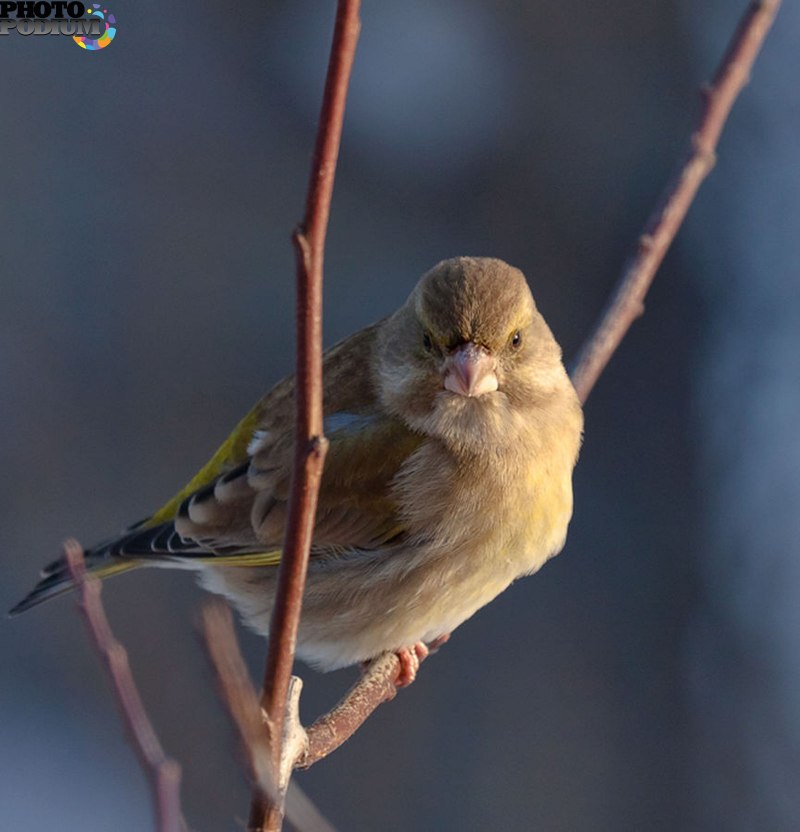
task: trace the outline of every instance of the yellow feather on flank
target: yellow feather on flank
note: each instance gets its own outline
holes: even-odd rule
[[[112,562],[105,562],[96,566],[89,566],[88,572],[100,579],[105,579],[130,570],[140,565],[138,561],[121,561],[117,560]]]
[[[150,517],[143,527],[148,528],[174,518],[181,504],[187,497],[207,485],[217,477],[228,467],[244,461],[247,455],[247,448],[262,414],[260,402],[239,422],[233,431],[208,462],[178,493]]]
[[[193,562],[198,562],[212,564],[219,566],[244,567],[269,566],[278,566],[281,560],[282,550],[272,550],[274,551],[259,553],[252,553],[237,555],[229,555],[191,558]]]

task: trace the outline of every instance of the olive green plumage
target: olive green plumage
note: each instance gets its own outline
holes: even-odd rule
[[[534,571],[562,548],[572,511],[571,476],[580,444],[583,415],[562,363],[560,350],[534,303],[522,273],[501,261],[487,258],[459,258],[442,262],[422,278],[404,305],[391,316],[362,330],[327,351],[324,358],[325,432],[331,442],[321,486],[303,614],[298,639],[298,656],[326,670],[446,635],[520,576]],[[293,451],[294,379],[286,378],[266,393],[189,485],[146,521],[86,553],[88,568],[103,578],[141,565],[196,567],[204,587],[229,597],[250,626],[267,635],[286,515]],[[62,560],[48,566],[38,586],[11,612],[19,612],[70,588]]]

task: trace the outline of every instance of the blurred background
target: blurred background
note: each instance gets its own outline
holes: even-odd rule
[[[722,138],[717,164],[656,280],[645,317],[636,324],[588,402],[585,443],[575,479],[576,513],[564,553],[473,617],[423,670],[416,684],[378,712],[344,748],[297,780],[341,830],[796,830],[800,824],[800,644],[800,101],[796,79],[800,9],[787,3]],[[0,37],[0,74],[3,78],[0,318],[1,605],[17,602],[68,534],[90,544],[151,512],[195,471],[257,397],[293,367],[293,255],[288,237],[302,210],[335,4],[318,2],[109,1],[119,32],[109,48],[89,54],[64,37]],[[586,337],[646,217],[684,150],[699,107],[698,86],[710,76],[746,2],[725,0],[563,0],[559,3],[391,0],[366,4],[334,199],[326,262],[325,330],[328,344],[396,308],[421,274],[441,258],[462,254],[499,256],[522,268],[568,359]],[[152,826],[148,789],[125,738],[106,679],[70,598],[0,624],[0,828],[139,831]],[[195,627],[202,596],[188,573],[142,572],[107,584],[104,598],[166,749],[183,764],[184,812],[197,832],[242,829],[249,802],[231,731],[217,701]],[[330,706],[354,679],[353,669],[323,676],[301,667],[306,720]],[[263,671],[264,643],[243,631],[242,642],[255,678]]]

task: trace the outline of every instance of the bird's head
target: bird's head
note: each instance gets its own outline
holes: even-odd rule
[[[380,393],[383,403],[416,430],[463,444],[492,443],[505,433],[512,442],[516,420],[566,381],[559,348],[537,308],[522,272],[497,259],[464,257],[443,261],[422,277],[405,304],[382,327],[378,364]]]

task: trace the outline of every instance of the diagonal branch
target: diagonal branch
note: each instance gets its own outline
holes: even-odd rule
[[[369,668],[339,703],[328,713],[316,720],[307,730],[308,742],[304,752],[295,763],[297,768],[306,769],[335,750],[355,733],[378,706],[393,699],[397,692],[396,680],[400,669],[399,659],[395,653],[385,653],[370,663]]]
[[[303,222],[293,235],[297,258],[297,344],[295,456],[286,528],[277,589],[270,627],[270,636],[261,704],[266,716],[271,737],[274,771],[279,769],[284,721],[318,495],[327,443],[323,435],[322,384],[322,300],[323,254],[343,121],[346,97],[360,26],[359,16],[360,0],[339,0]],[[280,829],[283,812],[282,800],[273,801],[257,791],[253,797],[248,828],[255,831]]]
[[[203,605],[201,621],[203,639],[217,680],[220,696],[238,733],[242,748],[246,756],[249,780],[267,798],[277,799],[276,784],[288,779],[297,756],[305,753],[307,739],[296,711],[290,709],[290,725],[286,727],[294,733],[288,749],[284,748],[290,758],[283,761],[278,777],[274,777],[268,738],[263,726],[257,694],[253,687],[236,638],[230,607],[219,599]],[[286,795],[286,816],[297,832],[334,832],[333,828],[296,784],[292,783]]]
[[[152,788],[156,810],[157,832],[183,832],[186,828],[180,806],[180,767],[176,762],[166,756],[146,712],[131,672],[126,650],[114,637],[102,604],[100,579],[86,572],[83,549],[76,540],[70,539],[64,543],[64,552],[69,571],[78,593],[78,601],[94,645],[106,664],[123,718],[145,774]]]
[[[699,122],[690,140],[690,147],[677,175],[667,187],[639,238],[637,250],[628,263],[605,311],[591,336],[581,350],[571,376],[580,400],[584,403],[600,375],[635,319],[643,313],[645,296],[666,253],[678,231],[700,185],[715,164],[718,140],[736,98],[749,79],[751,69],[780,5],[780,0],[758,0],[749,5],[711,82],[703,89],[704,105]]]
[[[274,789],[268,737],[264,729],[258,697],[253,687],[235,635],[230,608],[221,601],[215,600],[204,605],[201,614],[201,630],[208,655],[216,676],[220,697],[225,704],[247,757],[248,774],[250,781],[267,794]]]

